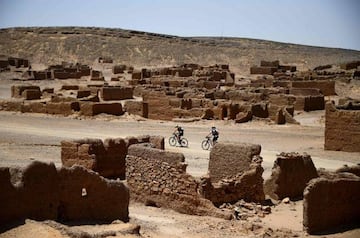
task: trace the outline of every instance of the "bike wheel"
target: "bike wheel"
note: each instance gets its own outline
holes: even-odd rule
[[[182,138],[180,142],[182,148],[183,147],[188,147],[188,140],[186,138]]]
[[[202,149],[205,150],[209,150],[210,146],[209,140],[203,140],[201,144]]]
[[[177,139],[173,136],[169,138],[169,145],[171,146],[175,146],[177,142]]]

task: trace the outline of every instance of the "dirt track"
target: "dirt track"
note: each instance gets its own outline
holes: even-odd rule
[[[57,166],[61,166],[60,145],[61,140],[66,140],[86,138],[100,138],[100,139],[143,135],[148,134],[169,137],[174,129],[174,126],[180,123],[149,120],[137,120],[128,116],[119,117],[99,116],[94,119],[74,118],[68,118],[38,114],[25,114],[10,112],[0,112],[0,121],[1,125],[0,132],[0,166],[15,165],[22,166],[28,164],[33,159],[50,162],[54,162]],[[345,164],[351,165],[360,161],[359,153],[353,153],[330,151],[324,151],[323,147],[324,139],[324,127],[320,119],[323,111],[308,113],[304,113],[296,117],[299,121],[312,122],[312,126],[290,125],[274,125],[264,121],[255,121],[244,124],[235,124],[230,121],[200,121],[189,123],[181,123],[185,130],[185,136],[189,141],[189,148],[171,147],[166,142],[166,149],[184,153],[188,165],[188,172],[197,177],[203,175],[207,172],[207,167],[209,152],[202,150],[200,144],[212,125],[216,125],[220,132],[220,141],[244,142],[260,144],[262,148],[261,154],[264,160],[263,165],[265,169],[264,177],[268,176],[276,155],[281,152],[305,152],[311,155],[316,166],[331,169],[335,169]]]

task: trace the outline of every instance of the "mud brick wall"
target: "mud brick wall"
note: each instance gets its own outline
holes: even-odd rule
[[[172,160],[174,153],[165,152],[162,156],[152,157],[148,157],[146,151],[148,148],[144,147],[144,153],[140,156],[131,155],[131,150],[139,145],[134,145],[129,147],[129,154],[126,159],[126,171],[127,183],[130,189],[131,199],[161,207],[169,208],[182,213],[196,215],[207,215],[225,218],[230,218],[230,214],[227,214],[214,207],[210,201],[201,197],[197,192],[198,184],[193,177],[186,173],[183,163],[179,163]],[[181,157],[184,155],[181,154],[175,157]],[[162,152],[160,149],[158,152]],[[170,161],[171,163],[165,162]]]
[[[52,75],[51,71],[33,71],[33,76],[35,80],[42,80],[49,79],[53,79],[52,76]]]
[[[252,161],[254,157],[260,155],[261,149],[261,145],[242,143],[223,143],[219,142],[212,149],[210,153],[209,166],[209,175],[212,183],[218,182],[222,179],[230,178],[236,176],[240,173],[244,172],[248,170]]]
[[[87,97],[91,95],[91,90],[78,90],[77,93],[77,98],[82,98]]]
[[[41,97],[41,93],[40,89],[27,89],[22,92],[22,96],[26,99],[24,100],[33,100],[40,99]]]
[[[103,87],[100,91],[101,98],[104,100],[117,100],[132,99],[133,97],[133,88],[131,87]]]
[[[142,79],[142,75],[141,71],[133,71],[132,75],[132,79],[140,79],[138,80]]]
[[[79,90],[79,85],[62,85],[61,90]]]
[[[24,112],[41,113],[46,113],[46,103],[38,102],[33,102],[29,103],[25,103],[22,105],[21,112],[26,113]]]
[[[173,75],[180,77],[191,77],[193,75],[193,71],[190,67],[189,69],[176,69],[172,71]]]
[[[0,100],[0,110],[9,111],[22,111],[23,103],[24,102],[16,101],[10,101]]]
[[[296,101],[296,97],[292,95],[284,94],[273,94],[269,95],[269,102],[275,105],[281,106],[285,106],[294,105],[295,101]]]
[[[327,150],[343,151],[354,152],[360,152],[360,110],[338,110],[332,102],[327,102],[325,109],[326,109],[325,116],[325,143],[324,148]]]
[[[286,110],[284,106],[279,106],[271,104],[268,105],[269,118],[275,122],[277,124],[285,124],[286,122],[285,116],[284,114],[284,110]]]
[[[57,218],[57,208],[59,203],[58,192],[58,181],[57,172],[54,164],[46,164],[38,162],[34,162],[22,170],[18,168],[10,168],[6,167],[0,168],[0,185],[1,189],[0,198],[1,205],[0,214],[0,224],[11,222],[27,218],[39,220],[51,219],[54,220]]]
[[[89,103],[82,103],[80,106],[80,111],[82,115],[91,116],[97,115],[103,113],[112,115],[119,116],[124,114],[121,103],[93,103],[87,102]]]
[[[57,79],[66,79],[70,78],[70,73],[65,71],[55,70],[53,72],[53,77]]]
[[[335,95],[336,95],[335,88],[335,81],[323,80],[313,80],[311,81],[293,81],[292,83],[292,87],[295,88],[314,88],[319,89],[324,96]]]
[[[264,170],[261,165],[261,159],[252,162],[247,170],[242,173],[239,173],[238,175],[228,179],[223,179],[216,183],[211,183],[210,177],[202,177],[201,179],[199,192],[204,198],[208,199],[218,206],[224,203],[232,203],[242,199],[249,202],[262,202],[265,198],[263,187],[263,181],[262,174]]]
[[[315,234],[335,229],[338,227],[342,227],[352,225],[359,228],[360,222],[360,207],[358,203],[360,200],[360,178],[354,175],[354,176],[346,178],[320,178],[311,180],[304,192],[303,219],[303,224],[306,231],[310,234]]]
[[[260,66],[265,67],[277,67],[275,68],[279,67],[280,63],[279,60],[273,61],[267,61],[261,60],[260,62]]]
[[[158,120],[156,119],[167,120],[171,120],[174,116],[173,112],[171,111],[171,107],[169,101],[169,97],[166,96],[164,92],[148,92],[143,94],[143,101],[148,104],[148,118]]]
[[[11,97],[18,98],[22,98],[24,96],[23,93],[26,90],[36,90],[40,91],[40,87],[39,86],[25,85],[14,85],[12,86],[11,87]]]
[[[281,200],[286,197],[292,198],[294,199],[301,198],[304,190],[308,182],[312,179],[318,177],[318,174],[310,156],[311,155],[294,153],[282,153],[278,155],[273,165],[271,177],[265,181],[264,188],[266,194],[275,199]]]
[[[94,220],[107,221],[112,221],[118,219],[124,221],[128,221],[129,217],[128,217],[129,194],[129,190],[122,182],[113,180],[108,180],[91,171],[79,166],[76,166],[71,168],[61,168],[58,173],[59,177],[59,206],[57,215],[59,220],[72,221]]]
[[[70,167],[73,165],[80,165],[97,172],[102,176],[109,178],[116,178],[125,179],[125,158],[127,153],[127,149],[125,140],[120,138],[115,139],[107,139],[103,142],[99,139],[89,139],[70,141],[61,141],[61,158],[63,166]]]
[[[252,66],[250,69],[250,74],[260,74],[271,75],[278,71],[277,67],[266,67]]]
[[[305,97],[304,104],[304,111],[310,111],[319,110],[323,110],[325,107],[325,102],[323,94],[318,96],[309,96]]]
[[[126,101],[125,103],[124,110],[130,114],[141,116],[141,117],[148,118],[148,103],[143,102],[139,101]]]
[[[80,109],[80,107],[79,102],[50,102],[46,103],[46,112],[49,114],[58,114],[66,116],[73,114],[73,112],[79,111]]]
[[[185,162],[185,158],[183,154],[180,153],[170,152],[158,149],[145,147],[142,145],[134,145],[129,147],[128,151],[128,155],[134,156],[137,157],[141,157],[153,160],[159,159],[163,162],[165,162],[169,164],[180,164],[184,162]]]
[[[350,62],[343,64],[340,65],[340,68],[346,70],[356,69],[359,65],[360,67],[360,61],[352,61],[354,62]]]
[[[81,167],[63,168],[57,171],[54,164],[47,164],[35,161],[24,169],[3,167],[5,168],[0,168],[0,188],[1,186],[0,201],[3,207],[0,210],[0,224],[9,223],[28,218],[38,220],[83,221],[112,221],[117,219],[128,221],[129,190],[121,181],[109,181],[99,176],[93,172]]]
[[[265,118],[269,117],[268,106],[267,104],[263,103],[255,103],[257,104],[252,104],[251,109],[252,115],[260,118]]]
[[[114,67],[113,65],[112,72],[113,74],[117,74],[124,73],[124,70],[126,70],[126,65],[115,65]]]
[[[289,94],[295,95],[298,96],[317,96],[322,95],[319,89],[315,88],[292,88],[289,90]]]

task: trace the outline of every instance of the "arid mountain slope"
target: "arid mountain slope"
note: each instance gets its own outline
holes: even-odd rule
[[[59,63],[63,61],[87,63],[91,64],[99,57],[111,57],[115,63],[122,63],[137,66],[149,66],[172,65],[186,63],[198,63],[204,65],[219,63],[228,63],[236,73],[248,73],[250,65],[259,64],[260,60],[274,60],[278,59],[284,64],[296,64],[300,70],[306,69],[325,64],[337,64],[353,60],[360,60],[360,51],[289,44],[261,40],[238,38],[194,37],[180,37],[120,29],[73,27],[30,27],[28,28],[16,28],[0,29],[0,54],[11,56],[28,58],[33,62],[51,64]]]

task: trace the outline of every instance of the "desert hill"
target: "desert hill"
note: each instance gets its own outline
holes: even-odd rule
[[[242,74],[248,73],[250,65],[259,64],[260,60],[274,60],[279,59],[281,63],[296,65],[299,70],[311,69],[316,66],[327,64],[337,64],[354,60],[360,60],[360,51],[289,44],[270,41],[241,38],[211,37],[182,37],[137,31],[118,29],[87,27],[29,27],[25,28],[14,28],[0,29],[0,54],[10,56],[27,58],[32,62],[51,64],[61,63],[63,61],[91,64],[99,57],[111,57],[114,62],[136,66],[148,66],[173,65],[185,63],[198,63],[204,65],[223,63],[229,64],[234,72]]]

